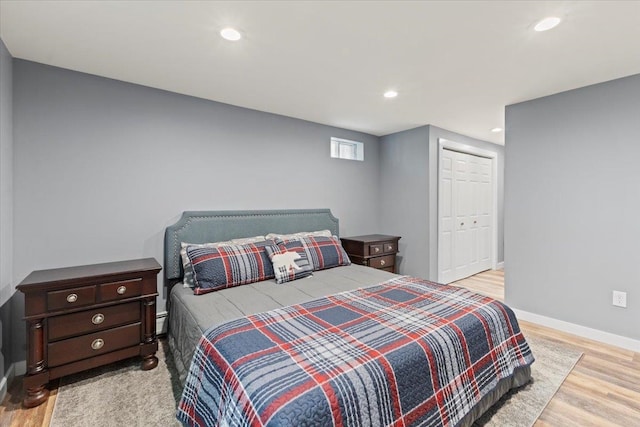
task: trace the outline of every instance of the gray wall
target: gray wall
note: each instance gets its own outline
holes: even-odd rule
[[[14,186],[15,190],[14,279],[17,284],[32,270],[152,256],[162,262],[164,228],[176,221],[183,210],[300,208],[327,207],[339,218],[343,235],[373,232],[378,225],[378,137],[365,134],[185,96],[16,59],[14,63]],[[361,141],[365,144],[365,162],[349,161],[329,158],[331,136]],[[159,279],[160,298],[158,311],[164,310],[164,293]]]
[[[507,141],[506,145],[505,196],[506,302],[515,308],[638,340],[640,336],[640,228],[638,220],[640,198],[640,74],[510,106],[506,110]],[[627,291],[628,309],[612,307],[612,290]]]
[[[13,251],[13,195],[12,190],[13,168],[13,107],[12,103],[13,83],[12,67],[13,59],[2,40],[0,38],[0,382],[4,377],[11,362],[10,347],[5,344],[11,342],[11,303],[10,299],[13,289],[12,283]],[[4,398],[4,393],[0,389],[0,398]]]
[[[380,171],[381,205],[380,228],[384,233],[402,236],[399,247],[401,254],[400,273],[437,280],[437,252],[438,154],[438,139],[443,138],[497,153],[498,169],[498,262],[504,261],[503,227],[504,147],[488,142],[479,140],[429,125],[381,137],[380,156]]]
[[[428,278],[430,270],[429,220],[428,216],[429,208],[429,125],[384,136],[380,140],[380,174],[379,178],[380,196],[380,229],[382,233],[401,236],[399,243],[399,273]]]

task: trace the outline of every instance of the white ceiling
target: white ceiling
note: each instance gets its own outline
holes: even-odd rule
[[[450,1],[414,2],[386,1],[272,2],[140,1],[1,1],[0,6],[0,35],[14,57],[236,105],[379,135],[430,124],[488,141],[504,144],[504,135],[490,132],[493,127],[504,127],[504,109],[506,105],[620,77],[640,73],[640,1]],[[539,19],[553,14],[564,21],[552,31],[537,33],[531,29]],[[240,42],[227,42],[217,34],[225,26],[234,26],[244,34]],[[396,99],[383,99],[383,91],[394,88],[400,93]]]

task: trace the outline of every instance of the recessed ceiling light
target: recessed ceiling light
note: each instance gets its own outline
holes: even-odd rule
[[[393,90],[388,90],[390,91],[386,91],[383,96],[386,98],[394,98],[398,96],[398,92]]]
[[[231,41],[236,41],[241,39],[241,35],[240,32],[233,28],[225,28],[220,31],[220,35],[225,39]]]
[[[496,133],[502,132],[504,128],[496,127],[492,129],[491,128],[491,132]]]
[[[551,29],[557,26],[561,21],[561,19],[557,17],[546,17],[537,23],[534,28],[535,31],[540,32],[546,31]]]

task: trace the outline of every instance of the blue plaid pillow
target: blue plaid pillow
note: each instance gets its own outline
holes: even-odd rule
[[[265,249],[273,265],[276,283],[280,284],[309,276],[313,271],[313,266],[309,261],[303,246],[300,241],[290,241],[292,242],[282,244],[278,246],[267,246]]]
[[[274,241],[264,241],[250,244],[221,246],[216,248],[210,247],[187,246],[186,251],[194,273],[194,294],[198,295],[230,287],[266,280],[274,277],[274,272],[272,264],[265,250],[265,246],[271,246]]]
[[[305,237],[296,237],[289,240],[276,239],[276,243],[281,247],[289,242],[298,241],[302,244],[303,250],[312,264],[314,271],[351,264],[349,257],[342,247],[340,242],[335,236],[331,237],[317,236],[307,236]],[[296,251],[302,251],[297,248]]]

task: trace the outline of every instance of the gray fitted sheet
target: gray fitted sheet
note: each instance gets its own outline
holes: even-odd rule
[[[237,318],[315,299],[340,292],[351,290],[376,284],[396,276],[388,272],[354,264],[315,272],[312,276],[283,284],[277,285],[274,279],[222,290],[202,295],[194,295],[192,290],[179,284],[173,287],[170,297],[169,312],[168,343],[179,373],[180,382],[184,384],[194,351],[203,332],[210,327]]]

